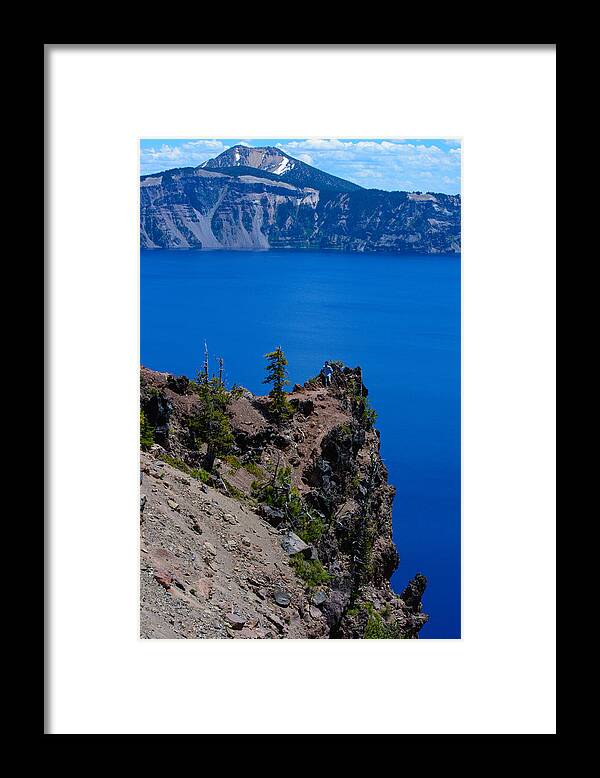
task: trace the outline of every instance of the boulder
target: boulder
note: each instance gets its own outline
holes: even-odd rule
[[[173,575],[168,571],[161,568],[157,568],[154,573],[154,577],[157,582],[167,590],[170,588],[173,582]]]
[[[299,412],[303,414],[306,417],[310,416],[314,411],[314,402],[310,399],[304,399],[298,402],[298,408]]]
[[[175,393],[181,395],[185,395],[189,387],[190,383],[189,379],[184,375],[176,377],[172,375],[168,375],[166,380],[166,384],[169,389]]]
[[[273,596],[275,601],[278,605],[282,607],[286,607],[290,604],[291,600],[291,596],[288,592],[280,588],[274,589]]]
[[[276,434],[273,439],[273,442],[276,447],[284,450],[289,448],[293,445],[294,441],[289,435],[281,434]]]
[[[268,521],[268,523],[275,527],[282,523],[285,517],[284,511],[278,508],[276,508],[263,504],[261,504],[258,509],[259,515]]]
[[[333,591],[330,596],[322,606],[322,610],[326,618],[329,627],[332,632],[335,631],[341,620],[344,612],[350,601],[349,597],[341,591]]]
[[[173,409],[173,404],[161,394],[157,393],[152,395],[144,401],[142,401],[142,408],[149,422],[154,428],[154,437],[156,442],[164,447],[168,445],[169,420]]]
[[[241,630],[246,623],[246,619],[238,614],[229,613],[224,616],[224,620],[225,620],[228,626],[235,630]]]
[[[302,553],[310,552],[310,547],[297,535],[293,532],[290,531],[285,533],[281,541],[281,546],[289,556],[293,556]]]

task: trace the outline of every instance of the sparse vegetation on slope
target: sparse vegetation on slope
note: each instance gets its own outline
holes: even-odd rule
[[[399,561],[392,537],[391,508],[394,491],[379,453],[379,436],[372,428],[373,416],[365,415],[367,392],[360,369],[334,362],[331,386],[325,387],[320,377],[285,392],[286,368],[276,355],[277,379],[289,413],[283,421],[269,408],[274,396],[257,397],[247,390],[227,390],[220,375],[209,378],[207,365],[194,382],[143,369],[142,408],[156,426],[156,443],[145,459],[167,463],[191,478],[180,478],[169,469],[149,466],[157,485],[144,493],[142,524],[163,551],[173,549],[177,559],[193,561],[205,583],[191,580],[195,601],[207,603],[205,630],[210,637],[215,615],[214,604],[204,600],[203,589],[219,586],[218,603],[223,602],[229,631],[246,638],[267,635],[275,623],[278,635],[371,639],[414,638],[427,619],[420,603],[427,579],[418,574],[399,597],[392,592],[389,580]],[[252,618],[242,624],[227,592],[240,591],[247,617],[252,608],[275,607],[258,627]],[[188,590],[186,577],[176,573],[177,580],[159,571],[157,582],[174,597]],[[229,506],[214,521],[216,535],[204,536],[205,521],[224,499]],[[277,619],[277,609],[286,609],[294,629],[286,630]],[[268,551],[255,549],[258,530],[269,539]],[[213,433],[213,470],[210,474],[205,464]],[[271,571],[268,586],[262,573],[266,565]],[[191,533],[179,548],[187,526]],[[188,489],[196,495],[190,501],[185,498]]]

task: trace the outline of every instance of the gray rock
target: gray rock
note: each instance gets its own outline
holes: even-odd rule
[[[246,622],[245,618],[236,614],[229,613],[225,615],[224,619],[231,628],[235,630],[241,630],[244,626]]]
[[[311,601],[316,607],[320,606],[324,604],[327,598],[326,593],[320,590],[313,594]]]
[[[285,516],[283,510],[263,504],[261,504],[258,509],[259,515],[267,520],[269,524],[276,527],[284,520]]]
[[[283,449],[287,449],[293,445],[293,439],[289,435],[279,434],[275,436],[273,443],[279,448]]]
[[[273,595],[275,602],[282,607],[286,607],[290,604],[291,600],[291,595],[286,591],[280,588],[274,589]]]
[[[281,541],[281,545],[285,552],[290,556],[309,551],[310,547],[299,537],[294,533],[292,531],[285,533]]]
[[[166,381],[167,387],[177,394],[184,395],[187,391],[189,387],[190,382],[188,378],[183,375],[176,377],[172,375],[168,375]]]
[[[323,611],[330,629],[335,629],[341,620],[344,610],[348,605],[350,600],[349,596],[342,592],[338,591],[334,591],[323,605]]]

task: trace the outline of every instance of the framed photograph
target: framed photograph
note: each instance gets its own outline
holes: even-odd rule
[[[197,138],[140,140],[141,406],[141,636],[151,638],[399,639],[460,637],[460,359],[461,139]]]
[[[554,734],[555,308],[555,45],[443,45],[49,45],[45,45],[49,366],[48,603],[46,733],[180,734]],[[285,683],[295,675],[320,693],[320,702]],[[521,608],[525,589],[535,601],[534,612]],[[341,74],[332,93],[323,74]],[[152,716],[156,708],[172,711],[167,719]]]

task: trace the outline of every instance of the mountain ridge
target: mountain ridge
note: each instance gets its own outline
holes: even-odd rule
[[[284,248],[422,254],[460,254],[461,195],[366,189],[323,172],[291,157],[275,147],[260,148],[236,146],[197,167],[176,168],[140,177],[140,244],[142,248],[251,249]]]
[[[198,166],[203,169],[234,168],[238,166],[251,168],[274,174],[281,180],[302,187],[309,186],[320,190],[347,191],[353,191],[363,188],[359,185],[320,170],[299,159],[295,158],[275,146],[257,147],[251,147],[240,145],[236,145]]]

